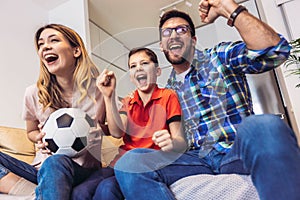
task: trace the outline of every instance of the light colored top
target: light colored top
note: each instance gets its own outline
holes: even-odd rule
[[[79,108],[85,112],[93,119],[99,124],[103,125],[105,122],[106,111],[105,110],[105,106],[102,94],[100,92],[96,87],[95,81],[94,79],[87,93],[92,97],[87,97],[81,102],[79,103],[76,101],[79,99],[80,95],[79,91],[74,91],[73,94],[72,99],[66,99],[71,103],[71,107],[75,108]],[[37,120],[42,127],[46,120],[49,116],[55,110],[49,108],[44,111],[42,106],[39,102],[38,93],[38,87],[34,84],[26,88],[24,98],[24,103],[22,117],[25,120],[35,121]],[[102,133],[90,135],[88,135],[96,139],[99,139],[97,143],[89,144],[88,142],[88,148],[84,151],[77,157],[72,158],[74,161],[83,166],[89,168],[100,167],[101,147],[101,139]],[[35,158],[33,164],[39,166],[47,156],[38,151]],[[91,98],[95,99],[96,102],[91,99]]]

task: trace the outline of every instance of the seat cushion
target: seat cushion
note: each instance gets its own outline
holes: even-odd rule
[[[10,127],[0,126],[0,151],[5,153],[20,160],[30,163],[33,161],[35,154],[35,145],[27,138],[27,134],[25,129],[15,128]]]
[[[174,194],[177,200],[193,200],[197,199],[214,200],[218,199],[219,200],[242,200],[259,200],[257,192],[251,180],[250,176],[233,174],[211,175],[201,174],[203,175],[196,175],[183,178],[174,183],[170,187]]]

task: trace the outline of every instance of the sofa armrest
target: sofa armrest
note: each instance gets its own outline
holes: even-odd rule
[[[25,162],[30,163],[33,161],[35,154],[35,145],[27,138],[27,134],[25,129],[15,128],[10,127],[0,126],[0,151]]]

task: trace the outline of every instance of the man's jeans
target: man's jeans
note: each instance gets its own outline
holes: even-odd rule
[[[300,185],[300,151],[294,134],[290,128],[278,117],[273,115],[254,115],[244,119],[238,128],[235,142],[230,152],[226,154],[220,154],[213,150],[204,157],[198,150],[192,150],[180,155],[162,152],[149,149],[134,149],[122,156],[116,164],[115,169],[115,175],[124,195],[127,200],[140,199],[146,200],[155,199],[165,200],[166,199],[175,199],[168,187],[173,183],[181,178],[198,174],[227,174],[231,173],[244,174],[250,174],[261,200],[280,200],[284,199],[295,200],[300,200],[300,194],[297,189]]]

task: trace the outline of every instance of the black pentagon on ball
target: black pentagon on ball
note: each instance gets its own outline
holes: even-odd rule
[[[72,121],[73,123],[74,118],[66,113],[65,113],[56,119],[58,128],[66,128],[71,127]]]
[[[48,144],[47,148],[52,152],[55,153],[57,152],[59,148],[53,139],[45,139],[45,140]]]
[[[79,151],[80,151],[86,147],[87,145],[87,138],[85,137],[77,137],[74,142],[72,146],[71,146],[74,150]]]

